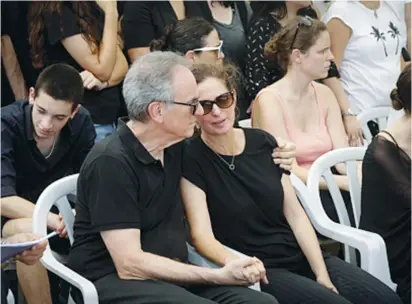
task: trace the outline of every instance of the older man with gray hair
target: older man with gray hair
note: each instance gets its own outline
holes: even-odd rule
[[[204,114],[199,102],[196,82],[189,68],[189,64],[184,58],[169,52],[155,52],[146,55],[135,61],[125,78],[123,92],[130,119],[127,123],[120,125],[115,133],[95,145],[83,164],[79,177],[74,232],[74,242],[69,259],[69,267],[95,283],[101,303],[197,303],[278,303],[272,296],[245,287],[266,276],[265,271],[260,261],[254,258],[242,259],[232,262],[220,269],[211,269],[194,266],[187,263],[187,252],[183,210],[180,202],[179,185],[181,174],[183,139],[193,136],[196,116]]]

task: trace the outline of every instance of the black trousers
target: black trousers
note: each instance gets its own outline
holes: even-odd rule
[[[0,303],[7,303],[7,296],[10,288],[8,279],[6,273],[1,268],[1,301]]]
[[[292,272],[285,269],[267,269],[268,285],[261,285],[262,290],[275,296],[281,304],[360,304],[398,304],[402,303],[398,295],[383,283],[376,278],[359,268],[343,261],[336,257],[325,257],[325,262],[332,282],[339,292],[339,295],[317,283],[314,275],[307,262],[296,272]]]
[[[198,285],[186,287],[182,287],[172,284],[160,281],[146,280],[142,281],[136,280],[122,280],[118,278],[117,274],[110,274],[94,282],[98,292],[100,304],[114,304],[118,303],[127,304],[209,304],[217,303],[224,304],[244,304],[248,303],[255,304],[278,304],[277,300],[272,296],[266,293],[255,291],[246,287],[234,286],[222,286]]]

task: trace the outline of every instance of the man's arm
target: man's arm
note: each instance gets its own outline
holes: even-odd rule
[[[14,94],[16,100],[23,99],[27,98],[28,92],[25,82],[14,48],[13,44],[9,35],[2,35],[1,38],[1,55],[2,63],[4,67],[8,81]]]
[[[257,262],[254,258],[236,260],[229,263],[223,268],[216,269],[199,267],[178,262],[171,259],[143,251],[140,242],[140,229],[120,229],[101,232],[102,238],[114,262],[119,278],[126,280],[145,280],[149,279],[188,284],[207,284],[230,285],[249,285],[255,283],[248,280],[243,272],[245,268],[252,265]]]
[[[5,197],[0,199],[1,212],[1,216],[11,219],[32,218],[35,206],[35,204],[23,198],[16,195]],[[48,224],[47,222],[48,227],[52,229],[56,229],[60,224],[60,220],[58,215],[49,212],[48,219]]]

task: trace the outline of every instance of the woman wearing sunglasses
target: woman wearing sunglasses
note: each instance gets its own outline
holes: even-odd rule
[[[224,55],[222,49],[223,41],[219,39],[218,33],[210,22],[198,17],[194,17],[178,21],[168,26],[165,30],[165,34],[160,38],[152,41],[150,45],[150,51],[171,51],[180,54],[195,63],[214,63],[223,64]]]
[[[381,282],[364,271],[337,258],[322,253],[314,231],[303,209],[298,201],[287,173],[272,161],[271,152],[277,145],[276,139],[267,132],[257,129],[242,129],[233,127],[236,115],[236,73],[232,67],[202,64],[194,66],[193,70],[198,86],[200,101],[205,114],[197,119],[201,129],[201,135],[189,142],[185,150],[181,190],[187,217],[189,222],[192,241],[198,252],[220,266],[237,257],[225,249],[225,245],[262,261],[266,269],[266,276],[261,277],[261,290],[275,296],[280,303],[328,303],[372,303],[401,303],[396,294]],[[258,275],[258,271],[251,266],[244,275]]]

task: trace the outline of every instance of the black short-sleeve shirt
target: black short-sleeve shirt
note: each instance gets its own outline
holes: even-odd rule
[[[101,237],[100,232],[116,229],[140,229],[142,249],[147,252],[186,262],[187,258],[186,238],[183,207],[180,200],[179,185],[181,174],[182,142],[164,150],[164,167],[159,161],[154,159],[133,134],[126,124],[121,124],[115,133],[95,145],[85,161],[80,173],[78,184],[76,210],[76,216],[74,226],[74,243],[69,258],[69,266],[80,274],[93,281],[116,271],[115,266],[107,249]]]
[[[94,144],[96,134],[89,113],[84,108],[80,108],[73,119],[69,120],[60,133],[59,139],[50,158],[46,159],[39,150],[33,135],[33,127],[31,115],[32,107],[27,101],[17,101],[10,105],[2,108],[1,115],[1,197],[17,195],[35,203],[43,190],[51,183],[67,175],[79,172],[81,165]]]
[[[262,260],[267,267],[278,267],[290,269],[298,269],[304,257],[290,228],[283,213],[283,200],[284,196],[281,182],[282,170],[274,163],[271,155],[277,144],[276,140],[266,132],[256,129],[244,129],[246,144],[244,151],[234,159],[235,170],[229,170],[228,165],[219,158],[214,151],[207,146],[200,137],[189,142],[184,152],[183,176],[205,192],[214,235],[223,244],[251,256],[255,256]],[[229,164],[233,157],[221,155]]]
[[[122,22],[122,30],[125,40],[125,49],[128,49],[142,47],[148,47],[151,41],[159,38],[164,34],[164,30],[167,25],[171,24],[177,20],[176,16],[172,7],[168,1],[129,1],[125,3],[124,10],[124,14]],[[205,17],[205,11],[201,3],[203,1],[184,1],[186,12],[186,18],[193,17]]]
[[[50,14],[48,13],[43,15],[45,26],[44,34],[45,34],[44,46],[45,50],[45,67],[57,63],[65,63],[70,65],[75,68],[80,72],[84,70],[64,47],[61,41],[66,38],[82,33],[82,29],[76,20],[78,19],[69,2],[63,2],[60,14],[57,12]],[[97,124],[108,124],[112,123],[117,119],[117,115],[120,107],[121,94],[119,85],[98,91],[92,90],[85,90],[82,103],[86,109],[90,112],[93,122]],[[104,27],[104,14],[95,4],[90,4],[91,11],[97,18],[99,35],[97,43],[101,43]]]

